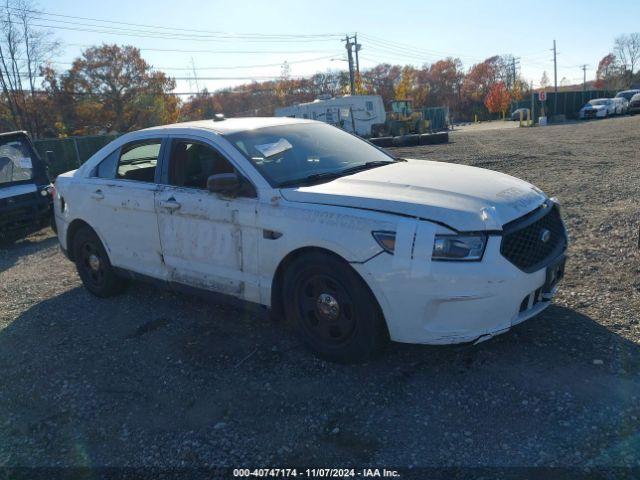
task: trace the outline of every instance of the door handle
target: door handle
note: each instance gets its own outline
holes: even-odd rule
[[[103,192],[99,189],[91,193],[91,196],[93,199],[100,200],[104,198],[104,196]]]
[[[168,210],[172,211],[180,209],[181,205],[181,204],[176,201],[174,200],[176,199],[170,199],[168,200],[161,200],[159,203],[160,207],[164,208]]]

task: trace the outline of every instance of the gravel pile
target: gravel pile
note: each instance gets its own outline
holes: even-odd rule
[[[395,150],[401,156],[464,163],[501,171],[526,179],[561,200],[572,241],[566,278],[556,303],[543,314],[490,341],[476,346],[427,347],[393,344],[382,359],[366,365],[340,366],[317,360],[300,347],[294,335],[285,325],[252,313],[135,283],[124,295],[111,299],[95,299],[82,288],[72,265],[63,257],[51,232],[46,229],[12,246],[0,247],[0,466],[149,466],[166,467],[299,465],[334,466],[640,466],[637,433],[640,427],[640,270],[638,246],[640,179],[640,116],[563,126],[453,133],[450,144]]]

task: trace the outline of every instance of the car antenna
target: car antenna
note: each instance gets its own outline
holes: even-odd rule
[[[218,114],[214,114],[213,119],[214,122],[217,122],[225,120],[225,118],[224,114],[220,113],[216,113]]]

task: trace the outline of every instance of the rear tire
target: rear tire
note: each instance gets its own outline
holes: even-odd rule
[[[294,324],[304,345],[319,356],[328,360],[341,363],[352,363],[366,361],[379,355],[388,341],[388,333],[383,316],[375,298],[359,275],[343,260],[326,253],[316,252],[295,258],[285,272],[283,287],[283,302],[285,314],[288,321]]]
[[[108,297],[116,295],[122,292],[127,284],[126,280],[117,275],[110,262],[107,254],[97,234],[90,228],[85,226],[80,228],[73,238],[73,251],[76,267],[79,275],[85,287],[93,294],[99,297]]]

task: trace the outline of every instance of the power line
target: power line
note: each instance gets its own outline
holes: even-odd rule
[[[247,37],[268,39],[273,38],[288,38],[292,39],[299,38],[311,38],[330,37],[339,38],[342,34],[333,33],[305,34],[275,34],[253,33],[235,33],[216,31],[204,30],[156,25],[143,24],[95,18],[52,13],[51,12],[25,9],[9,6],[8,9],[17,11],[30,13],[35,17],[45,21],[54,21],[60,23],[97,27],[100,28],[121,29],[118,27],[111,27],[107,25],[92,25],[84,23],[42,18],[40,17],[55,17],[97,22],[138,27],[149,29],[166,30],[169,32],[188,32],[193,36],[193,32],[207,34],[206,36],[211,36],[233,38],[243,38]]]
[[[408,54],[412,53],[421,57],[427,56],[434,57],[448,56],[466,58],[477,60],[484,60],[484,58],[451,52],[445,52],[426,49],[403,43],[381,39],[377,37],[366,34],[362,34],[360,35],[368,41],[388,50]]]
[[[198,71],[207,70],[231,70],[240,69],[257,68],[276,67],[280,67],[283,62],[278,63],[264,64],[247,65],[225,66],[203,67],[194,68]],[[296,64],[307,63],[330,59],[336,55],[325,56],[313,58],[293,61],[287,61],[288,64]],[[158,70],[193,70],[194,67],[159,67],[152,67]]]
[[[44,24],[32,23],[32,26],[43,28],[49,28],[58,30],[73,31],[96,33],[111,35],[127,36],[145,38],[151,38],[167,40],[210,42],[217,42],[233,40],[237,41],[240,40],[247,42],[281,43],[286,42],[291,42],[292,39],[282,38],[256,38],[250,37],[246,38],[238,37],[225,37],[221,38],[209,37],[204,38],[196,37],[190,37],[186,35],[169,35],[155,34],[151,32],[119,31],[102,30],[91,28],[83,28],[67,27],[48,24]],[[309,43],[323,41],[335,41],[335,38],[319,38],[315,39],[299,38],[295,42],[300,42]],[[3,20],[2,23],[18,24],[18,22]]]
[[[181,71],[193,71],[195,67],[195,71],[212,70],[231,70],[255,68],[278,67],[282,66],[282,62],[279,63],[263,64],[226,66],[200,67],[191,66],[187,67],[180,67],[158,66],[151,65],[151,68],[155,70],[166,71],[170,71],[174,70]],[[288,64],[300,64],[332,59],[336,56],[334,55],[291,61],[287,61]],[[48,63],[59,65],[67,65],[71,66],[75,62],[48,61]],[[15,60],[21,61],[26,60],[19,58]]]
[[[186,49],[168,49],[148,47],[140,47],[136,46],[136,48],[142,51],[149,51],[175,53],[194,53],[221,54],[285,54],[290,55],[320,53],[331,53],[331,50],[221,50],[199,49],[194,50]],[[67,43],[66,46],[86,48],[94,47],[97,45]]]

